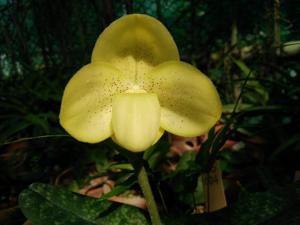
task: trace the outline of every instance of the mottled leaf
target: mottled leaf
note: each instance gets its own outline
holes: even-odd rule
[[[32,221],[34,225],[111,225],[116,225],[120,224],[125,225],[146,225],[148,222],[143,213],[138,209],[134,207],[112,203],[108,201],[99,201],[99,199],[92,198],[73,193],[65,189],[44,184],[32,184],[30,187],[22,192],[19,197],[19,203],[22,211],[26,217]]]
[[[269,191],[267,192],[249,193],[245,193],[241,195],[237,203],[233,206],[232,210],[231,221],[233,225],[255,225],[264,223],[271,220],[276,216],[291,206],[291,201],[289,201],[289,196],[288,192],[282,192],[284,191],[277,192]]]

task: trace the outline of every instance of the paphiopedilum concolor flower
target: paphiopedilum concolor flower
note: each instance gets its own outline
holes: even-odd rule
[[[70,135],[82,142],[95,143],[100,142],[110,137],[121,146],[133,152],[144,151],[159,140],[164,131],[178,135],[188,137],[200,135],[208,131],[221,116],[221,105],[219,96],[212,82],[202,73],[191,65],[179,61],[179,53],[173,38],[163,24],[150,16],[138,14],[132,14],[121,18],[115,21],[101,33],[93,50],[91,63],[83,67],[71,78],[64,91],[60,114],[60,123]]]

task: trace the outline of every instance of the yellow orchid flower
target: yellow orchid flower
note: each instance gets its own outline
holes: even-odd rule
[[[130,14],[115,21],[101,33],[93,50],[91,63],[83,67],[71,78],[64,91],[60,114],[60,123],[69,134],[81,142],[95,143],[100,142],[110,137],[121,146],[133,152],[143,151],[157,142],[165,130],[174,134],[187,137],[200,135],[208,131],[221,116],[221,104],[219,96],[212,82],[202,73],[191,65],[179,61],[179,53],[173,38],[163,24],[150,16],[138,14]]]

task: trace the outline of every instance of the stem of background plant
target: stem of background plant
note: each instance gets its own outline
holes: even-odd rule
[[[147,206],[150,216],[152,224],[153,225],[162,225],[159,214],[157,206],[155,201],[153,195],[149,182],[148,178],[147,173],[144,166],[140,164],[141,165],[137,166],[134,165],[138,180],[138,181],[143,193],[146,200]]]

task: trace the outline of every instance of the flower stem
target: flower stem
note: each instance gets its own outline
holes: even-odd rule
[[[144,166],[140,166],[135,168],[139,184],[141,188],[143,193],[146,200],[147,206],[150,216],[152,224],[153,225],[162,225],[159,214],[157,206],[155,201],[153,195],[149,182],[148,178],[147,173]]]
[[[160,218],[158,209],[155,201],[153,195],[149,182],[146,170],[144,166],[143,153],[134,153],[121,148],[118,148],[119,152],[125,157],[127,158],[134,168],[135,172],[137,176],[138,182],[140,186],[144,196],[146,200],[146,202],[152,225],[162,225],[161,219]]]

